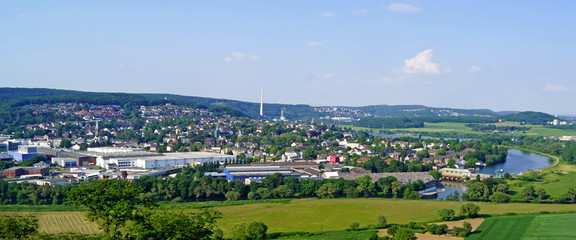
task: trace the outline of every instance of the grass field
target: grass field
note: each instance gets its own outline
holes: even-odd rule
[[[488,240],[495,239],[510,240],[533,239],[574,239],[576,236],[576,231],[573,227],[573,224],[576,220],[576,214],[544,214],[540,215],[516,216],[487,218],[474,233],[466,239],[469,240]]]
[[[408,132],[417,132],[422,133],[426,132],[433,133],[443,133],[452,132],[470,134],[486,134],[483,132],[472,131],[471,127],[465,127],[466,123],[439,122],[441,123],[425,123],[423,128],[411,128],[389,129],[385,130]],[[548,136],[576,136],[576,130],[570,130],[558,129],[546,128],[542,126],[538,125],[521,125],[517,122],[502,122],[500,123],[490,123],[488,124],[499,126],[505,126],[530,127],[531,129],[525,133],[521,134],[533,135]],[[345,127],[350,127],[356,130],[372,131],[376,131],[381,129],[373,129],[361,127],[354,127],[351,125],[341,125]]]
[[[389,223],[404,224],[410,222],[425,222],[437,220],[436,211],[441,208],[451,208],[457,210],[465,203],[459,202],[440,201],[432,200],[428,201],[422,200],[403,200],[371,198],[369,199],[298,199],[286,204],[274,203],[253,204],[216,208],[223,216],[218,222],[219,227],[223,229],[226,235],[229,235],[234,226],[241,223],[259,221],[264,222],[269,228],[269,232],[281,232],[304,231],[314,232],[321,231],[341,230],[345,229],[353,222],[358,222],[362,227],[376,223],[377,216],[381,215],[386,216]],[[534,213],[542,211],[575,211],[576,207],[572,205],[548,204],[534,204],[520,203],[500,204],[477,202],[481,209],[480,214],[502,214],[511,212],[520,213]]]

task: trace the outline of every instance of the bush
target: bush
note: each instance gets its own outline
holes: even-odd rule
[[[477,217],[480,210],[480,207],[472,203],[467,203],[463,205],[462,204],[460,211],[460,216],[464,217],[465,218],[473,218]]]
[[[455,216],[455,212],[453,209],[447,208],[442,208],[437,211],[437,215],[439,216],[441,220],[447,221],[451,221],[454,217]]]
[[[496,192],[491,196],[489,197],[490,201],[498,203],[507,203],[511,201],[511,197],[508,194],[500,192]]]
[[[352,231],[353,231],[357,230],[360,226],[360,224],[356,222],[354,222],[350,224],[348,229]]]
[[[425,231],[433,234],[438,235],[446,233],[448,226],[445,224],[438,225],[436,224],[429,224],[431,225],[427,225],[425,229],[427,230]]]

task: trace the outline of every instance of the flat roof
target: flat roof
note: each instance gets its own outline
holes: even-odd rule
[[[119,156],[111,157],[108,159],[129,160],[168,160],[189,159],[193,159],[216,158],[235,158],[235,156],[231,155],[211,153],[205,152],[183,152],[181,153],[165,153],[161,155],[145,156]]]

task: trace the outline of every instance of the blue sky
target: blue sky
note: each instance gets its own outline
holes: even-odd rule
[[[0,1],[0,87],[36,87],[110,92],[163,93],[222,98],[259,102],[261,85],[265,90],[265,102],[298,104],[359,106],[385,104],[420,104],[430,106],[475,109],[544,111],[553,114],[576,114],[572,104],[576,99],[576,24],[576,1],[464,1],[460,0],[380,1],[105,1],[5,1]]]

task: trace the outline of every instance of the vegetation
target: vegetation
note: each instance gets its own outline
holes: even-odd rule
[[[38,227],[38,224],[35,218],[31,215],[0,215],[0,238],[5,239],[17,239],[22,238],[35,233]]]
[[[124,236],[120,230],[125,226],[128,221],[141,219],[141,207],[151,207],[154,205],[149,200],[140,198],[141,189],[133,186],[131,182],[111,180],[98,180],[96,181],[91,181],[86,184],[80,185],[70,190],[67,194],[67,201],[77,206],[82,206],[86,208],[88,212],[87,216],[89,220],[98,222],[106,237],[112,239],[120,239]]]

